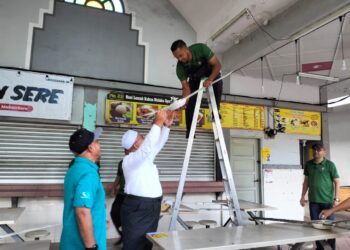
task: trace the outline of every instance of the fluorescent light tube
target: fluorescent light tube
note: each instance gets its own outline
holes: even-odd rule
[[[347,69],[346,61],[343,59],[342,61],[342,65],[341,69],[342,71],[346,71]]]
[[[348,104],[350,104],[350,99],[349,95],[347,96],[338,97],[333,99],[328,100],[328,103],[333,103],[332,104],[328,104],[329,109],[330,108],[340,106]],[[334,103],[332,102],[336,102],[337,103]],[[341,101],[338,100],[342,100],[342,101]],[[340,101],[339,102],[338,102],[336,101]],[[341,99],[345,99],[343,100]]]
[[[299,85],[300,85],[300,76],[298,74],[296,77],[296,84]]]
[[[323,80],[327,81],[338,82],[339,80],[339,78],[326,76],[314,74],[307,73],[301,72],[298,73],[299,76],[309,78]]]

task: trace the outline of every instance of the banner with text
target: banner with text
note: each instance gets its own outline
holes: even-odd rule
[[[0,69],[0,116],[24,117],[31,118],[36,118],[62,120],[71,120],[73,86],[74,78],[70,77],[22,71],[18,70]]]
[[[118,92],[112,92],[107,95],[106,102],[106,106],[105,119],[107,123],[121,123],[133,125],[148,125],[152,124],[156,112],[161,109],[171,104],[175,100],[182,97],[149,95],[145,94],[126,93]],[[205,117],[209,116],[209,110],[206,108],[201,108],[197,123],[197,127],[206,128],[211,128],[211,123]],[[175,113],[174,123],[173,125],[181,128],[185,128],[185,110],[177,110]]]
[[[159,110],[173,102],[177,97],[167,97],[163,96],[134,94],[118,92],[112,92],[107,95],[106,102],[106,106],[105,119],[107,123],[121,123],[133,125],[146,125],[151,124],[154,118],[154,114]],[[223,128],[236,128],[247,129],[264,130],[264,107],[260,106],[244,105],[229,103],[221,103],[220,113]],[[206,103],[202,104],[197,121],[197,127],[207,129],[211,129],[212,127],[210,110],[206,107]],[[173,125],[181,128],[185,128],[185,110],[177,110],[175,116],[174,123]]]
[[[274,125],[275,129],[281,130],[281,129],[285,131],[285,133],[298,134],[317,135],[317,136],[321,135],[321,112],[312,112],[295,110],[285,109],[274,109]]]

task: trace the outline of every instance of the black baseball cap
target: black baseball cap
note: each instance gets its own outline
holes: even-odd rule
[[[85,151],[91,143],[95,140],[99,139],[103,131],[103,129],[99,127],[100,128],[96,128],[94,132],[92,132],[84,128],[79,129],[74,132],[71,136],[69,142],[69,147],[72,152],[78,154],[78,155]]]
[[[315,143],[312,147],[313,150],[318,150],[325,149],[325,147],[323,143],[319,142],[320,143]]]

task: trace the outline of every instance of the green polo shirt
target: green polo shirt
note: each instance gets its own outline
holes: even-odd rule
[[[126,193],[124,191],[125,184],[125,180],[123,172],[122,165],[123,160],[121,160],[118,164],[117,176],[120,178],[119,181],[119,189],[118,193],[122,194]]]
[[[205,63],[208,63],[209,61],[214,55],[213,51],[206,45],[201,43],[197,43],[192,45],[188,47],[192,55],[192,61],[187,63],[182,63],[178,61],[176,71],[176,73],[180,81],[186,80],[188,77],[191,69],[195,69],[198,68]]]
[[[304,175],[308,177],[309,191],[308,195],[310,202],[321,203],[333,203],[334,195],[334,179],[339,178],[339,175],[336,168],[335,164],[329,160],[325,159],[319,164],[314,163],[313,160],[307,162],[304,171]]]

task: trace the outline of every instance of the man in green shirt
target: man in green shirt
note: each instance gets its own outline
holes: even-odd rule
[[[119,234],[120,238],[118,240],[114,245],[118,245],[123,242],[122,241],[121,219],[121,207],[125,198],[124,188],[125,184],[125,180],[123,172],[122,165],[123,160],[121,160],[118,164],[117,175],[113,184],[112,189],[112,194],[116,195],[115,196],[115,199],[112,205],[112,207],[110,213],[111,218],[116,229]]]
[[[308,194],[309,202],[309,207],[311,220],[316,220],[320,219],[319,216],[322,210],[331,208],[339,203],[339,189],[340,185],[339,176],[335,164],[331,161],[325,158],[326,151],[324,145],[320,143],[318,143],[312,146],[313,154],[313,160],[307,162],[304,171],[305,177],[300,202],[303,207],[306,203],[305,196],[307,191],[309,190]],[[332,248],[335,249],[335,238],[327,241]],[[317,250],[324,249],[320,242],[316,241]],[[326,219],[334,220],[336,216],[332,215]]]
[[[176,73],[182,84],[183,98],[198,90],[201,78],[208,77],[204,84],[205,87],[209,87],[213,81],[221,77],[220,71],[221,69],[221,64],[219,60],[215,55],[211,49],[204,44],[198,43],[187,47],[186,43],[182,40],[176,40],[171,46],[171,50],[174,56],[178,61],[176,69]],[[197,94],[189,99],[186,108],[186,127],[187,129],[186,138],[188,138],[193,117],[193,114],[197,98]],[[221,80],[213,85],[216,102],[219,110],[222,91],[222,82]]]

